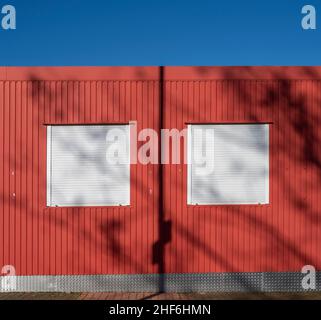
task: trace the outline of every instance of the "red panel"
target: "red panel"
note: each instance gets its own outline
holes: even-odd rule
[[[157,220],[158,204],[158,191],[152,164],[150,168],[139,164],[131,166],[131,183],[138,186],[131,189],[131,205],[127,208],[46,208],[46,128],[45,124],[74,123],[110,123],[137,121],[140,128],[159,126],[153,115],[158,113],[158,82],[153,80],[158,74],[158,68],[141,68],[5,68],[0,74],[2,78],[16,81],[0,81],[0,116],[1,128],[0,132],[1,154],[0,176],[1,200],[1,218],[0,259],[1,265],[10,264],[15,265],[17,274],[84,274],[139,273],[156,272],[156,266],[151,263],[151,249],[156,239],[154,224]]]
[[[159,239],[159,194],[158,165],[131,165],[131,207],[73,208],[46,208],[46,124],[138,122],[138,130],[145,128],[159,129],[159,71],[157,67],[65,67],[55,68],[30,67],[26,68],[0,67],[0,78],[0,265],[13,264],[18,274],[88,274],[155,273],[160,267],[153,263],[153,246]],[[164,128],[184,129],[189,122],[270,122],[270,204],[261,206],[187,206],[187,169],[185,165],[163,165],[164,220],[171,223],[171,240],[164,244],[165,252],[163,259],[165,272],[277,271],[300,270],[304,264],[311,264],[320,269],[321,236],[320,227],[321,157],[320,145],[321,141],[321,83],[321,67],[165,67],[165,73],[163,116]]]
[[[130,67],[132,68],[124,67],[0,67],[0,80],[27,80],[25,81],[34,80],[65,80],[63,81],[72,80],[89,81],[110,80],[114,81],[125,80],[158,80],[158,67]]]
[[[201,66],[197,67],[165,67],[164,78],[167,80],[180,80],[178,81],[187,80],[223,80],[227,79],[234,80],[270,80],[281,79],[288,80],[292,79],[299,80],[321,79],[321,67],[297,67],[263,66],[254,67],[248,66],[234,67],[236,66],[224,67],[216,67]]]
[[[312,71],[318,72],[320,68],[308,68],[310,73],[304,74],[304,69],[295,68],[296,74],[303,74],[311,80],[283,80],[282,73],[270,80],[233,80],[237,77],[243,78],[243,74],[238,73],[240,68],[235,68],[235,75],[229,73],[226,80],[204,80],[199,79],[195,81],[191,80],[195,72],[188,74],[174,73],[178,68],[169,68],[167,76],[175,80],[166,80],[167,96],[165,112],[165,127],[170,128],[177,127],[178,122],[185,127],[188,122],[237,122],[270,122],[270,204],[258,206],[253,205],[193,206],[186,206],[186,182],[177,180],[181,167],[177,165],[164,166],[166,180],[171,182],[165,186],[166,213],[173,222],[173,239],[166,252],[167,272],[264,271],[277,271],[300,270],[304,264],[311,264],[320,269],[321,261],[317,254],[320,249],[320,216],[317,197],[321,186],[321,161],[319,143],[321,130],[317,124],[321,116],[319,86],[319,80],[314,80]],[[187,253],[188,261],[178,266],[178,260]],[[209,72],[215,79],[218,75],[218,68],[213,68]],[[177,102],[183,97],[184,104],[177,108]],[[260,68],[251,68],[254,74],[259,74]],[[183,89],[186,82],[189,86],[189,93]],[[177,80],[180,75],[185,81]],[[183,71],[192,69],[183,67]]]

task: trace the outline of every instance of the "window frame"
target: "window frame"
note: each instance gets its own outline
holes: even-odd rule
[[[46,135],[45,142],[46,140],[46,157],[45,161],[46,165],[45,170],[45,188],[46,186],[45,195],[45,208],[51,209],[60,208],[64,209],[65,208],[84,209],[89,208],[106,209],[121,208],[119,207],[128,208],[132,208],[132,185],[131,150],[131,122],[124,122],[116,123],[118,122],[112,123],[44,123]],[[59,126],[128,126],[128,158],[129,156],[128,173],[129,177],[128,204],[94,205],[60,205],[62,206],[54,205],[49,205],[49,199],[51,199],[51,183],[52,179],[51,174],[48,179],[48,168],[52,166],[51,146],[52,144],[52,127],[56,127]],[[50,137],[51,142],[49,145],[48,141]]]
[[[224,206],[266,206],[271,205],[270,176],[270,164],[271,160],[270,153],[270,144],[271,136],[272,122],[265,121],[263,122],[190,122],[186,123],[187,129],[187,151],[186,180],[186,203],[187,207],[193,208],[197,206],[205,207]],[[266,166],[267,172],[265,181],[266,203],[202,203],[192,203],[192,190],[191,177],[192,173],[191,169],[192,161],[192,125],[250,125],[266,125],[267,131],[266,140],[267,138],[267,162]]]

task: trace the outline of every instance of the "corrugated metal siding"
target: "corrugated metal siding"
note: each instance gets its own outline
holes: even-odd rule
[[[1,211],[0,265],[11,264],[15,266],[17,274],[76,274],[151,273],[156,272],[156,266],[146,262],[151,261],[152,246],[157,238],[157,228],[153,222],[157,220],[158,200],[158,187],[155,180],[159,169],[154,165],[131,165],[131,208],[123,207],[87,208],[46,208],[46,124],[75,123],[122,123],[137,119],[138,130],[145,127],[158,128],[158,83],[154,81],[36,81],[32,81],[0,81],[1,163],[0,167]]]
[[[270,205],[187,206],[187,174],[185,165],[173,165],[165,166],[165,206],[166,219],[173,222],[173,239],[166,251],[166,269],[170,272],[278,271],[299,270],[306,264],[311,264],[320,269],[321,236],[320,227],[320,210],[321,172],[320,141],[321,137],[320,122],[320,81],[306,80],[197,80],[193,81],[166,81],[165,127],[184,129],[187,123],[213,123],[220,122],[233,123],[256,122],[270,122]]]
[[[320,120],[321,86],[320,68],[231,68],[165,68],[164,100],[163,113],[165,127],[183,129],[189,123],[206,122],[270,122],[270,204],[261,206],[252,205],[232,206],[187,206],[187,169],[185,165],[164,165],[164,219],[172,223],[171,240],[165,244],[165,272],[279,271],[300,270],[303,264],[313,264],[320,270],[321,235],[320,228],[321,155],[320,148],[321,137]],[[64,78],[64,69],[8,68],[1,74],[0,88],[0,265],[13,264],[20,275],[47,274],[90,274],[153,273],[158,271],[158,266],[152,262],[152,247],[158,239],[158,165],[131,165],[131,195],[132,203],[130,208],[46,208],[46,135],[45,124],[88,123],[117,123],[138,120],[138,128],[159,128],[159,85],[157,68],[127,68],[134,74],[126,80],[113,75],[105,76],[105,68],[95,68],[94,72],[89,68],[67,68]],[[77,80],[72,80],[73,71]]]

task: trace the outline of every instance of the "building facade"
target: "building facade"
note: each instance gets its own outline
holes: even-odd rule
[[[11,270],[16,290],[23,291],[302,291],[302,267],[309,265],[320,271],[321,239],[321,148],[321,67],[0,67],[0,244],[0,265],[4,274]],[[213,167],[210,174],[198,176],[197,172],[203,167],[189,162],[163,163],[161,143],[157,143],[155,161],[131,161],[106,167],[106,133],[112,128],[122,131],[128,140],[118,141],[118,146],[125,146],[124,159],[131,160],[133,150],[139,150],[148,138],[141,137],[133,147],[131,129],[134,122],[138,134],[145,128],[151,129],[161,137],[161,129],[186,130],[187,147],[182,143],[179,148],[180,159],[203,155]],[[208,143],[203,144],[200,137],[208,131]],[[317,289],[320,275],[317,271]]]

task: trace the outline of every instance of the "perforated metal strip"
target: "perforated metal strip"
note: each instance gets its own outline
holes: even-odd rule
[[[187,274],[168,274],[164,275],[152,274],[118,275],[89,275],[25,276],[16,276],[15,281],[16,290],[9,286],[7,288],[1,287],[0,291],[5,292],[9,291],[32,292],[155,292],[159,291],[160,283],[163,282],[165,291],[170,292],[273,292],[296,292],[305,291],[301,284],[304,275],[299,272],[276,272],[254,273],[209,273]],[[316,291],[320,291],[321,287],[321,272],[317,272]],[[0,277],[2,281],[4,277]]]

